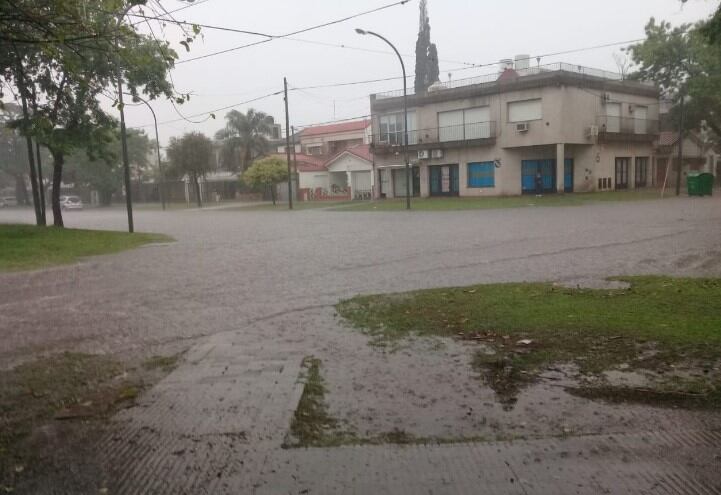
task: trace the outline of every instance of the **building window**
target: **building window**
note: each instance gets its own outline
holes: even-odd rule
[[[611,133],[617,133],[621,131],[621,104],[608,102],[606,106],[605,131]]]
[[[305,149],[307,149],[307,154],[310,155],[322,155],[322,146],[309,146]]]
[[[634,106],[634,130],[635,134],[646,134],[649,132],[648,117],[648,108],[645,106]]]
[[[648,180],[648,169],[649,157],[637,157],[635,160],[635,187],[646,187]]]
[[[467,168],[467,184],[469,188],[478,188],[495,187],[495,164],[491,161],[486,162],[482,162],[468,163]]]
[[[468,109],[442,112],[438,112],[439,142],[457,141],[475,139],[490,138],[489,106]]]
[[[511,102],[508,103],[508,123],[524,122],[542,119],[542,112],[541,99],[535,99],[529,100]]]
[[[628,182],[629,168],[630,158],[624,157],[620,158],[615,158],[615,189],[619,190],[628,189]]]
[[[403,118],[405,114],[400,113],[379,116],[379,142],[392,145],[403,145],[404,127]],[[408,136],[409,144],[417,144],[417,138],[415,128],[415,112],[408,112]]]

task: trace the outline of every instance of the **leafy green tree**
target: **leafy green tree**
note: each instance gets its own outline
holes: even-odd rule
[[[83,149],[78,149],[68,156],[65,172],[65,176],[75,183],[88,189],[97,191],[100,204],[107,207],[111,204],[113,195],[122,190],[123,183],[120,136],[117,127],[112,134],[111,139],[99,154],[89,154]],[[152,147],[151,143],[144,131],[128,129],[128,154],[133,174],[140,182],[148,172],[149,165],[148,154]]]
[[[167,155],[171,166],[169,173],[171,175],[181,176],[185,175],[192,181],[195,190],[198,207],[202,207],[199,182],[199,178],[203,176],[213,168],[213,163],[214,153],[212,140],[201,133],[196,132],[187,133],[180,138],[171,138],[167,151]]]
[[[288,179],[287,162],[277,157],[269,157],[257,161],[244,172],[241,179],[249,186],[257,189],[266,188],[270,189],[272,200],[275,206],[276,200],[275,185]]]
[[[215,137],[222,142],[221,160],[224,167],[230,170],[238,170],[245,171],[256,157],[265,155],[268,151],[268,136],[274,123],[273,117],[250,108],[245,114],[236,110],[232,110],[225,115],[226,127],[218,131]]]
[[[121,15],[134,6],[146,4],[146,0],[87,0],[80,5],[73,0],[40,0],[40,8],[47,7],[56,27],[53,35],[57,39],[44,39],[37,36],[50,36],[33,27],[23,29],[24,24],[18,21],[19,31],[13,33],[8,43],[0,37],[5,52],[0,57],[4,85],[12,82],[33,111],[31,116],[26,113],[18,126],[24,134],[32,136],[49,149],[53,161],[52,202],[55,225],[63,226],[59,200],[60,187],[66,155],[82,148],[93,157],[111,142],[115,121],[100,105],[100,98],[115,98],[118,76],[123,82],[124,90],[133,95],[145,94],[146,100],[164,96],[182,103],[188,95],[176,95],[167,77],[177,55],[166,42],[142,34]],[[29,10],[31,16],[36,13],[32,0],[16,0]],[[82,14],[63,18],[65,10]],[[18,37],[24,34],[27,39],[21,43]],[[190,35],[184,42],[186,46],[193,39]],[[193,35],[197,35],[200,29],[194,26]],[[3,19],[0,11],[0,24]]]
[[[672,120],[677,124],[679,120],[679,106],[680,98],[685,97],[685,120],[687,128],[700,127],[703,121],[712,130],[717,140],[721,133],[721,45],[712,45],[702,31],[707,24],[703,23],[673,27],[667,22],[658,22],[652,18],[645,27],[646,38],[643,42],[630,46],[628,50],[638,69],[631,77],[651,80],[658,84],[664,96],[673,100],[675,104],[671,112]]]

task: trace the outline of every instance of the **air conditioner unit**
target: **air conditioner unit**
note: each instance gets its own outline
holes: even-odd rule
[[[520,133],[521,132],[528,132],[529,128],[530,128],[529,123],[525,122],[523,123],[517,123],[516,126],[516,131]]]
[[[443,158],[443,150],[441,149],[435,149],[431,151],[431,157],[435,159]]]
[[[598,137],[599,131],[599,127],[596,125],[591,125],[587,130],[587,137],[591,138]]]
[[[418,153],[418,159],[428,159],[430,156],[429,151],[427,150],[419,150]]]

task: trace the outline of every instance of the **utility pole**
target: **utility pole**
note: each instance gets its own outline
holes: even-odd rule
[[[288,173],[288,205],[290,210],[293,210],[292,191],[291,159],[291,152],[290,148],[291,144],[290,136],[291,130],[289,122],[288,99],[288,91],[287,80],[284,76],[284,91],[285,111],[286,145],[286,149]]]
[[[679,135],[678,152],[677,177],[676,178],[676,188],[675,190],[676,196],[680,196],[681,184],[682,170],[683,148],[684,119],[684,94],[681,95],[680,110]]]

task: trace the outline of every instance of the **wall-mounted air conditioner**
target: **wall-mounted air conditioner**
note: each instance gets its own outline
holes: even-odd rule
[[[525,123],[517,123],[516,126],[516,131],[520,133],[523,132],[528,132],[528,131],[530,127],[528,122],[523,122]]]
[[[416,153],[418,154],[418,159],[427,159],[431,156],[430,155],[428,150],[420,150]]]
[[[431,157],[435,159],[438,159],[443,158],[443,150],[441,149],[435,149],[431,151]]]

